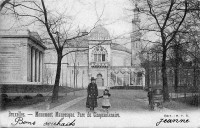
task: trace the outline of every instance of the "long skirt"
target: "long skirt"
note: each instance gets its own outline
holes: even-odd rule
[[[97,107],[97,98],[92,98],[94,97],[90,98],[92,97],[87,97],[86,106],[88,108],[93,108]]]

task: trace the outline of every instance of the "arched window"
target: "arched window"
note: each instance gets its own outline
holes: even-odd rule
[[[107,61],[107,57],[108,55],[106,49],[101,46],[99,46],[95,48],[92,52],[94,62],[103,62]]]

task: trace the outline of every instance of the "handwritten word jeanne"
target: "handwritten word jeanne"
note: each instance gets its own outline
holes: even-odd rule
[[[189,119],[167,119],[161,118],[159,122],[156,123],[156,126],[158,126],[162,123],[189,123],[190,122]]]

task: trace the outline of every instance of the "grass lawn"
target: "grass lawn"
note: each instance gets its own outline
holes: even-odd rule
[[[55,107],[72,100],[78,97],[79,96],[70,95],[66,96],[59,97],[58,101],[54,103],[50,103],[51,101],[50,102],[50,97],[32,97],[32,99],[25,99],[23,98],[16,100],[13,99],[17,97],[10,97],[8,98],[12,100],[11,101],[5,102],[3,103],[2,101],[0,108],[1,106],[1,110],[14,109],[28,108],[33,109],[46,110],[47,108],[47,104],[50,104],[50,109]]]
[[[39,93],[47,93],[52,92],[54,86],[50,85],[12,85],[1,85],[0,88],[0,94],[1,92],[0,101],[0,110],[13,109],[17,109],[25,107],[34,108],[39,108],[44,109],[46,108],[46,104],[49,104],[50,100],[49,101],[47,100],[51,98],[48,96],[34,96],[30,94],[36,93],[42,95]],[[58,101],[55,103],[51,103],[51,108],[74,99],[78,97],[79,96],[68,95],[66,96],[60,96]],[[59,93],[63,93],[67,94],[67,93],[75,91],[81,90],[83,89],[75,89],[65,86],[59,86]],[[17,93],[21,94],[25,93],[29,93],[30,95],[22,96],[18,95],[14,96],[9,96],[9,93]],[[3,95],[5,96],[2,96]]]
[[[164,107],[169,109],[172,110],[187,110],[191,109],[191,106],[188,105],[184,103],[171,100],[170,102],[165,102],[163,105]]]
[[[17,85],[13,84],[9,85],[1,85],[0,83],[0,93],[40,93],[51,92],[53,91],[53,87],[55,86],[52,85]],[[82,89],[75,89],[70,87],[64,86],[59,86],[59,92],[62,93],[66,93],[80,90]]]
[[[173,99],[169,102],[164,103],[164,107],[172,110],[193,110],[198,109],[199,106],[200,108],[200,98],[198,99],[193,98],[195,97],[187,97],[186,100],[183,96],[182,98],[177,98]]]
[[[19,97],[20,96],[16,97],[9,97],[7,101],[2,101],[1,104],[1,110],[12,109],[16,108],[16,109],[25,107],[29,105],[38,104],[36,103],[44,102],[47,97],[38,97],[34,96],[36,97],[27,98],[27,99],[23,97]]]
[[[196,96],[191,96],[189,97],[184,98],[184,97],[179,98],[175,98],[173,99],[174,101],[184,103],[188,105],[192,106],[196,107],[195,106],[198,107],[196,106],[200,106],[200,97]]]
[[[79,97],[80,96],[68,95],[67,96],[59,97],[58,101],[54,103],[50,103],[52,102],[50,100],[46,101],[39,104],[36,104],[32,106],[30,106],[31,109],[38,110],[46,110],[47,109],[47,105],[50,105],[50,108],[48,109],[51,109],[58,106],[70,101]],[[48,98],[50,99],[50,97]]]

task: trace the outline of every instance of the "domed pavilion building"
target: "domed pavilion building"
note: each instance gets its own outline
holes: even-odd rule
[[[132,56],[134,50],[125,47],[112,41],[109,33],[107,29],[100,25],[94,29],[91,33],[85,36],[73,41],[64,49],[63,53],[69,52],[73,50],[77,52],[72,52],[64,57],[62,61],[62,69],[60,83],[61,86],[66,86],[76,88],[87,88],[91,78],[92,77],[96,78],[96,82],[99,89],[109,88],[115,86],[137,86],[144,87],[144,69],[137,65],[133,64],[133,54]],[[45,77],[44,81],[48,84],[54,84],[55,75],[56,71],[56,53],[53,48],[49,47],[45,52],[45,71],[44,75]]]

